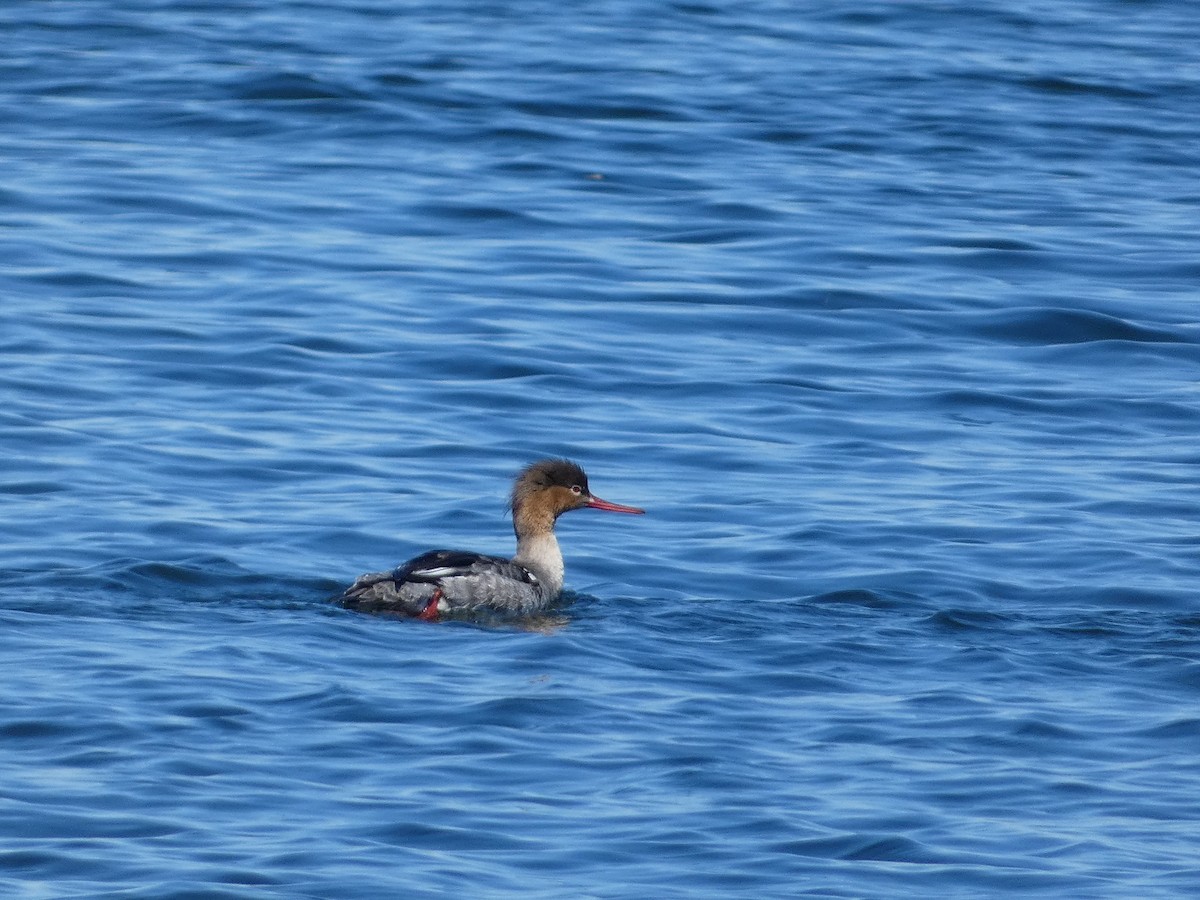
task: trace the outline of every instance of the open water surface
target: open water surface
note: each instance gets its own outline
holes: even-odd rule
[[[16,898],[1194,897],[1200,895],[1200,181],[1200,44],[1191,0],[1020,2],[402,2],[11,0],[0,9],[0,751],[0,893]],[[649,509],[644,519],[575,512],[560,523],[569,592],[552,617],[518,626],[434,625],[349,614],[327,601],[352,578],[435,546],[509,552],[505,496],[517,468],[550,453],[579,459],[600,496]]]

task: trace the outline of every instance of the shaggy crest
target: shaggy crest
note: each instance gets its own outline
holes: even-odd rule
[[[519,473],[515,481],[510,500],[509,507],[515,511],[526,497],[539,490],[554,486],[569,488],[578,485],[586,496],[589,492],[586,474],[579,465],[569,460],[552,458],[537,461],[529,465]]]

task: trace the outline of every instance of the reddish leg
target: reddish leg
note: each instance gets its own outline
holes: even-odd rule
[[[438,603],[443,597],[443,593],[441,588],[437,587],[431,599],[422,612],[416,616],[417,619],[434,622],[439,620]]]

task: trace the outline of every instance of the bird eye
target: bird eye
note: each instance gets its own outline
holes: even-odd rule
[[[582,493],[582,488],[578,485],[573,485],[571,488],[572,493],[578,495]]]

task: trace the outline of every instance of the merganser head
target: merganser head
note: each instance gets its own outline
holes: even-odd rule
[[[567,511],[588,507],[608,511],[632,514],[644,514],[644,509],[612,503],[596,497],[590,493],[586,474],[578,464],[565,459],[545,459],[532,463],[520,472],[515,481],[510,502],[514,518],[514,527],[519,536],[523,530],[551,530],[557,517]]]

